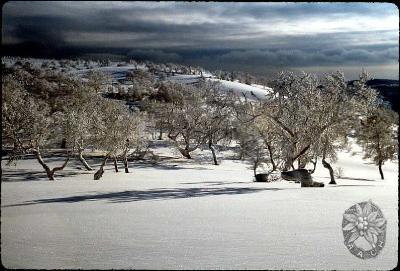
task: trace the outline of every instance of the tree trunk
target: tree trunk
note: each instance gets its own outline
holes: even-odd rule
[[[329,170],[330,178],[331,180],[329,184],[336,184],[333,170],[331,166],[328,162],[327,163],[325,159],[326,157],[326,150],[324,146],[323,153],[322,162],[323,166]]]
[[[129,173],[129,168],[127,156],[129,151],[129,139],[127,139],[126,142],[125,149],[123,153],[123,160],[125,173]]]
[[[185,149],[179,148],[179,151],[185,158],[190,159],[191,159],[190,153],[188,149],[186,147]]]
[[[66,148],[66,144],[67,142],[65,138],[63,138],[61,144],[61,148],[64,149]]]
[[[317,156],[315,160],[316,161],[311,161],[313,160],[309,161],[313,164],[313,170],[310,171],[310,174],[313,174],[315,172],[317,163]]]
[[[257,173],[256,175],[256,171],[258,166],[258,161],[257,159],[254,163],[253,168],[254,177],[256,177]]]
[[[79,152],[79,156],[78,154],[79,161],[83,164],[86,169],[86,170],[90,171],[94,169],[93,168],[89,166],[87,162],[83,156],[83,149],[80,149]]]
[[[298,169],[304,169],[305,167],[305,166],[301,161],[301,159],[296,160],[298,161]]]
[[[176,147],[177,147],[179,151],[185,158],[190,159],[191,159],[190,152],[194,149],[190,150],[189,149],[189,143],[186,143],[185,149],[181,148],[178,143],[176,139],[177,137],[177,135],[171,135],[169,132],[168,136],[174,143]]]
[[[109,154],[107,154],[103,160],[103,161],[99,169],[94,175],[94,180],[99,180],[103,175],[104,171],[104,167],[109,157]]]
[[[297,161],[298,161],[298,169],[305,169],[306,166],[308,162],[307,163],[307,158],[303,157],[299,157]]]
[[[270,144],[267,144],[267,146],[268,150],[271,163],[273,168],[272,167],[272,171],[275,171],[277,167],[273,158],[272,148]]]
[[[218,165],[218,163],[216,155],[214,145],[213,147],[212,142],[210,139],[208,146],[209,144],[209,149],[211,150],[213,158],[214,165]]]
[[[378,165],[380,174],[382,180],[384,180],[384,176],[382,168],[382,160],[381,162],[380,160]]]
[[[323,158],[322,161],[322,163],[325,169],[326,167],[329,171],[331,182],[330,180],[329,184],[336,184],[334,174],[334,172],[330,164]]]
[[[129,173],[129,168],[127,156],[125,153],[123,160],[124,164],[124,167],[125,173]]]
[[[117,159],[115,156],[113,160],[115,172],[119,172],[118,168]]]
[[[48,165],[46,165],[43,159],[39,150],[40,149],[38,149],[34,151],[36,157],[38,161],[41,165],[45,171],[47,175],[48,179],[53,181],[55,180],[54,177],[55,172],[58,171],[63,170],[67,164],[70,158],[70,157],[69,153],[68,156],[64,163],[59,167],[55,167],[52,169],[50,169]]]
[[[290,159],[289,157],[285,163],[284,167],[284,171],[295,170],[294,164],[292,163],[294,163],[293,159]]]
[[[244,154],[244,150],[242,146],[240,146],[239,149],[239,154],[238,158],[239,160],[243,160]]]
[[[162,140],[163,131],[162,126],[160,126],[159,133],[159,135],[158,140]]]

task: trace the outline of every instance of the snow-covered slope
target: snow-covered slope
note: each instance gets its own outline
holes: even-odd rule
[[[225,80],[218,79],[209,73],[205,73],[202,75],[195,75],[179,74],[168,76],[164,79],[167,81],[183,84],[194,84],[203,78],[203,79],[208,80],[219,83],[221,89],[225,91],[232,91],[234,94],[245,97],[251,100],[265,99],[266,94],[270,93],[272,90],[271,88],[259,85],[249,85],[245,84],[235,81],[234,82]],[[126,66],[121,66],[101,67],[97,68],[74,71],[70,74],[77,75],[82,78],[86,76],[89,71],[100,71],[111,75],[113,79],[118,80],[122,80],[126,78],[126,74],[130,71],[137,69],[141,69],[146,70],[145,66],[130,65]]]
[[[232,91],[237,95],[243,95],[247,98],[252,99],[258,99],[262,100],[266,98],[266,95],[270,93],[272,89],[268,87],[257,85],[249,85],[238,82],[234,82],[225,80],[210,78],[212,79],[208,79],[212,81],[218,82],[220,83],[222,88],[228,91]]]
[[[133,64],[113,62],[110,66],[100,66],[100,62],[77,60],[59,60],[39,59],[27,58],[3,57],[2,62],[8,67],[13,66],[18,60],[22,63],[29,62],[33,67],[38,68],[42,67],[42,64],[46,63],[45,67],[52,70],[67,72],[69,75],[78,77],[85,81],[89,72],[93,71],[97,71],[105,73],[111,76],[115,82],[125,79],[128,73],[134,70],[148,70],[148,67],[144,64]],[[235,81],[234,82],[225,80],[218,79],[208,71],[202,71],[202,75],[181,74],[174,72],[174,75],[163,72],[167,77],[163,80],[186,84],[193,84],[198,82],[202,78],[215,82],[218,82],[222,90],[229,92],[231,91],[235,94],[250,100],[261,100],[265,99],[266,94],[270,93],[272,89],[265,86],[253,84],[254,85],[249,85]],[[123,83],[119,86],[123,89],[127,89],[131,86]],[[115,84],[111,88],[116,89]]]
[[[244,96],[247,98],[252,100],[265,99],[265,96],[273,90],[271,88],[259,85],[249,85],[235,81],[234,82],[225,80],[218,79],[211,75],[207,76],[193,75],[176,75],[172,76],[168,76],[166,80],[184,84],[192,84],[198,82],[202,78],[210,81],[219,83],[221,89],[227,91],[231,91],[235,94],[239,96]]]
[[[107,166],[105,174],[101,181],[93,181],[93,174],[75,168],[78,164],[74,160],[54,183],[46,180],[39,163],[31,159],[22,160],[17,167],[7,167],[2,160],[1,209],[2,264],[9,268],[24,268],[145,269],[289,269],[360,270],[393,269],[397,264],[398,248],[398,171],[397,162],[384,164],[385,180],[380,180],[377,168],[369,161],[362,160],[359,149],[355,148],[350,152],[341,152],[335,168],[342,166],[344,173],[343,178],[337,180],[338,185],[329,185],[329,172],[319,164],[313,176],[315,180],[326,183],[325,188],[300,188],[299,184],[283,181],[271,183],[252,183],[252,171],[248,165],[238,160],[230,160],[232,153],[225,151],[218,154],[225,157],[220,166],[210,165],[211,157],[208,151],[194,153],[192,161],[181,159],[177,153],[167,146],[159,144],[152,147],[155,153],[163,156],[163,161],[155,164],[145,163],[133,163],[131,173],[114,173],[111,164]],[[378,257],[370,260],[361,260],[350,254],[343,242],[342,227],[342,217],[345,210],[355,203],[371,199],[380,207],[387,221],[386,245]],[[88,161],[98,167],[99,161]],[[60,164],[53,159],[52,165]]]

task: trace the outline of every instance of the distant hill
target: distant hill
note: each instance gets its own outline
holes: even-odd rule
[[[394,111],[399,112],[400,106],[399,99],[400,101],[399,92],[399,81],[397,80],[381,79],[374,79],[367,81],[367,85],[379,91],[380,94],[383,99],[384,100],[390,103],[391,106]]]
[[[399,88],[399,80],[383,79],[372,79],[367,81],[367,85],[377,90],[379,93],[382,99],[390,105],[393,110],[399,113],[400,106],[399,99],[400,101]],[[349,84],[353,84],[354,80],[353,81],[349,81]]]

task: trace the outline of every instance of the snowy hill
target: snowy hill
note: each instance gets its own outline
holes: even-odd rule
[[[8,68],[19,62],[22,64],[28,62],[35,68],[47,68],[56,71],[66,72],[68,74],[79,78],[85,81],[89,72],[101,72],[110,75],[114,82],[119,85],[121,89],[126,89],[130,87],[129,83],[124,82],[124,81],[129,73],[136,70],[141,70],[148,71],[149,69],[147,65],[143,63],[139,63],[131,64],[123,62],[110,62],[110,66],[102,66],[102,64],[94,61],[75,60],[60,60],[38,59],[29,58],[7,57],[3,57],[2,61]],[[157,71],[155,76],[159,79],[184,84],[196,84],[201,78],[214,82],[218,82],[222,90],[229,92],[231,91],[235,94],[250,100],[261,100],[265,99],[265,95],[271,92],[271,88],[264,86],[255,84],[251,85],[246,84],[236,81],[229,81],[216,78],[212,73],[202,70],[200,74],[195,75],[191,74],[183,74],[181,70],[178,69],[170,72],[162,71]],[[111,87],[116,90],[116,84]]]
[[[225,91],[231,91],[235,94],[239,96],[243,96],[251,100],[265,99],[265,96],[273,90],[271,88],[259,85],[249,85],[235,81],[234,82],[215,78],[215,76],[210,75],[206,76],[194,75],[173,75],[175,76],[170,76],[166,78],[166,80],[178,83],[187,84],[193,84],[198,82],[199,80],[203,79],[219,83],[221,89]]]
[[[222,90],[227,91],[231,91],[235,94],[239,96],[243,96],[251,100],[265,99],[265,95],[271,92],[273,90],[269,87],[258,85],[249,85],[235,81],[235,82],[224,80],[218,79],[210,73],[205,73],[202,75],[193,75],[183,74],[169,75],[163,80],[167,81],[184,84],[194,84],[198,82],[202,79],[208,80],[214,82],[218,82]],[[113,80],[124,80],[128,72],[138,69],[147,70],[146,66],[128,65],[126,66],[119,66],[101,67],[90,69],[75,71],[71,72],[72,75],[76,75],[84,79],[89,71],[98,71],[106,73],[112,76]]]

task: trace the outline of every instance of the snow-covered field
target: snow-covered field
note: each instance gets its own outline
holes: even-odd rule
[[[1,209],[1,254],[3,266],[10,268],[26,268],[145,269],[338,269],[359,270],[392,269],[397,265],[398,251],[398,209],[398,176],[397,163],[384,164],[385,181],[380,181],[378,169],[368,161],[362,160],[360,153],[342,152],[336,165],[344,169],[344,177],[337,180],[338,185],[328,185],[329,177],[327,170],[319,164],[313,176],[315,180],[326,183],[325,188],[300,188],[299,184],[283,181],[271,183],[252,183],[252,172],[247,164],[238,160],[234,160],[229,152],[219,153],[225,157],[220,166],[210,165],[208,151],[196,152],[192,161],[182,159],[169,148],[160,144],[153,148],[155,152],[163,155],[164,160],[154,164],[139,162],[132,163],[132,173],[114,173],[110,164],[101,181],[94,181],[91,173],[75,169],[78,165],[74,160],[55,182],[47,181],[37,162],[31,159],[22,160],[16,168],[5,166],[2,160]],[[345,210],[355,203],[370,199],[380,207],[387,220],[386,245],[377,258],[361,260],[352,255],[344,245],[342,231],[342,216]]]

